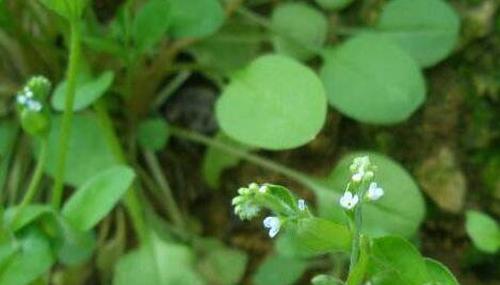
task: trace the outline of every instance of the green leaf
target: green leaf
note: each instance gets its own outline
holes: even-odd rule
[[[444,265],[437,261],[429,258],[425,258],[425,262],[427,270],[433,283],[431,284],[442,285],[459,285],[459,283],[451,272]]]
[[[202,245],[204,253],[198,266],[201,273],[203,273],[209,283],[212,284],[231,285],[239,283],[244,274],[248,260],[247,256],[243,251],[232,249],[227,247],[219,241],[214,239],[209,240],[204,240]]]
[[[315,0],[317,4],[323,8],[323,9],[334,10],[339,10],[344,8],[351,4],[354,1],[352,0]]]
[[[299,259],[277,255],[272,255],[267,257],[257,270],[253,278],[253,284],[258,285],[290,285],[295,284],[305,271],[307,267],[307,263],[304,261]]]
[[[172,243],[168,243],[154,236],[150,243],[142,246],[138,249],[132,251],[121,258],[115,268],[115,273],[113,285],[128,285],[132,284],[153,285],[199,285],[203,284],[202,280],[193,268],[194,262],[194,255],[190,248],[186,246]]]
[[[61,16],[71,21],[75,20],[80,18],[89,0],[40,0],[42,4],[43,4],[49,9],[55,12]]]
[[[7,209],[4,214],[4,220],[6,224],[10,225],[10,231],[16,232],[20,230],[34,222],[40,218],[45,215],[55,215],[54,209],[48,205],[37,204],[33,204],[25,207],[18,217],[16,219],[14,224],[11,224],[15,216],[18,212],[18,207],[12,207]]]
[[[263,41],[263,34],[260,28],[254,24],[237,19],[231,18],[231,22],[229,22],[224,26],[216,34],[196,43],[187,50],[196,58],[196,61],[205,67],[209,67],[222,75],[227,76],[242,68],[257,56],[258,52]]]
[[[76,266],[90,259],[96,246],[96,238],[94,233],[90,231],[86,231],[86,232],[78,230],[64,220],[60,219],[59,222],[59,239],[56,250],[57,252],[58,260],[62,263],[68,266]]]
[[[397,123],[405,120],[424,102],[426,89],[423,76],[414,60],[395,44],[377,35],[369,33],[365,33],[354,37],[338,47],[325,53],[324,64],[321,70],[321,77],[326,89],[330,104],[345,115],[362,122],[376,124],[388,124]]]
[[[497,252],[500,248],[500,228],[497,222],[491,217],[483,213],[477,211],[469,210],[466,214],[466,229],[467,233],[472,240],[475,246],[480,250],[489,253],[493,253]]]
[[[277,34],[273,36],[273,43],[274,47],[278,52],[301,60],[305,60],[309,59],[315,55],[315,51],[320,50],[326,40],[328,23],[326,17],[313,7],[304,3],[284,3],[273,10],[271,21],[271,28]]]
[[[101,219],[107,215],[126,192],[132,183],[135,176],[133,170],[125,166],[114,166],[98,174],[77,189],[76,193],[66,202],[62,210],[63,216],[77,229],[83,231],[88,231],[98,223]]]
[[[132,37],[135,43],[136,47],[140,53],[148,51],[150,49],[160,42],[165,36],[171,24],[171,6],[168,0],[151,0],[146,2],[142,8],[135,17],[132,26]]]
[[[102,96],[103,96],[110,87],[114,78],[114,73],[111,71],[106,71],[96,78],[85,78],[87,77],[80,78],[76,88],[75,99],[73,107],[73,111],[79,111],[85,109],[96,101]],[[64,111],[65,107],[66,85],[66,81],[63,81],[57,86],[51,99],[51,104],[55,110]]]
[[[140,123],[138,127],[138,140],[140,145],[145,148],[152,151],[157,151],[162,150],[165,146],[167,142],[169,135],[168,129],[168,125],[164,119],[158,118],[151,118],[153,119],[148,119]]]
[[[179,38],[194,37],[196,38],[209,36],[215,33],[222,25],[225,19],[224,11],[218,0],[198,0],[194,1],[178,0],[169,0],[172,10],[172,22],[170,32],[174,38]]]
[[[460,21],[458,16],[454,10],[445,1],[439,0],[393,0],[386,5],[383,10],[377,28],[381,33],[398,44],[422,66],[427,67],[434,65],[448,56],[456,45],[458,38],[460,27]]]
[[[0,183],[0,192],[2,192],[5,183],[12,154],[12,148],[14,147],[15,139],[17,135],[18,131],[16,130],[16,126],[14,121],[2,119],[0,122]]]
[[[352,239],[352,235],[347,226],[335,223],[325,219],[317,218],[306,218],[299,220],[297,225],[290,229],[295,245],[296,250],[301,253],[320,254],[329,252],[342,251],[346,252],[350,251]]]
[[[49,270],[54,261],[51,251],[49,241],[39,232],[33,229],[32,229],[23,237],[19,241],[20,248],[7,264],[0,271],[0,285],[25,285],[33,281]]]
[[[326,100],[323,87],[315,74],[307,67],[287,57],[276,55],[267,55],[259,58],[254,61],[245,69],[236,74],[217,102],[216,107],[216,116],[223,131],[230,137],[240,142],[250,145],[274,150],[294,148],[302,145],[313,139],[320,130],[324,123],[326,115]]]
[[[65,173],[65,182],[73,186],[79,186],[103,170],[115,165],[118,165],[106,141],[104,132],[93,114],[88,113],[86,114],[76,114],[73,119],[73,123],[70,137]],[[62,116],[58,115],[53,117],[51,130],[48,139],[48,157],[52,158],[57,157],[59,148],[59,131],[61,127]],[[56,159],[48,159],[45,169],[48,173],[53,176],[56,168]]]
[[[344,284],[342,281],[332,276],[331,276],[323,274],[315,276],[311,281],[311,284],[314,285],[340,285]]]
[[[213,147],[209,147],[206,152],[203,159],[202,170],[203,177],[205,181],[211,188],[216,189],[220,187],[220,177],[224,170],[235,166],[242,160],[239,157],[230,155]],[[233,145],[241,149],[247,150],[251,149],[251,148],[233,141],[221,132],[216,135],[217,140],[229,145]]]
[[[395,275],[403,281],[401,284],[416,285],[428,284],[430,280],[429,274],[424,260],[416,248],[410,243],[402,238],[394,236],[385,236],[387,237],[378,238],[373,240],[372,253],[376,261],[382,264],[383,270],[388,270],[391,275]]]
[[[320,216],[327,217],[346,224],[345,215],[339,205],[338,201],[351,177],[349,167],[354,157],[368,155],[373,164],[378,167],[375,176],[375,181],[385,190],[385,195],[379,200],[375,202],[365,204],[363,207],[363,232],[367,233],[373,236],[380,236],[388,234],[396,234],[408,237],[414,234],[423,220],[425,213],[425,204],[421,193],[416,183],[403,167],[391,159],[383,155],[369,152],[361,152],[357,153],[352,153],[342,158],[332,172],[326,181],[324,186],[315,190],[318,196]]]

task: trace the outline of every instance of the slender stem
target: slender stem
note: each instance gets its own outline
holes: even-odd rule
[[[80,57],[80,26],[78,21],[75,20],[70,23],[71,31],[69,63],[67,73],[67,81],[65,99],[65,108],[62,121],[62,125],[59,136],[59,152],[57,157],[57,161],[55,177],[55,182],[52,193],[52,205],[56,208],[60,207],[63,191],[63,184],[65,173],[65,167],[69,141],[71,130],[73,115],[73,108],[76,89],[76,82]]]
[[[153,104],[153,108],[158,109],[176,90],[191,76],[192,72],[190,71],[181,71],[160,93],[158,97],[156,99]]]
[[[43,175],[43,171],[47,158],[47,150],[48,146],[47,139],[43,137],[41,144],[41,148],[36,166],[28,188],[28,189],[16,211],[16,213],[12,221],[13,225],[22,213],[26,206],[32,201],[36,194],[39,187],[38,186],[40,182]]]
[[[167,207],[166,209],[170,217],[175,225],[181,228],[183,228],[185,224],[180,211],[176,203],[169,184],[161,169],[161,167],[154,153],[150,151],[144,150],[144,156],[147,164],[151,171],[156,182],[160,188],[163,192],[165,201]]]
[[[232,146],[225,144],[224,143],[206,136],[176,127],[170,127],[171,134],[180,138],[211,146],[231,155],[235,156],[270,170],[284,175],[315,191],[318,191],[319,184],[313,178],[309,176],[275,162],[269,160]]]
[[[104,132],[106,140],[116,160],[120,163],[126,163],[126,159],[123,150],[116,134],[111,120],[107,112],[106,107],[102,101],[99,101],[93,105],[98,116],[99,122]],[[126,194],[124,202],[131,217],[132,223],[137,234],[141,242],[146,242],[149,238],[141,204],[139,199],[137,186],[132,185]]]

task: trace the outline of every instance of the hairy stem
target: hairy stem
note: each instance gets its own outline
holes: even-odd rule
[[[70,23],[71,27],[71,32],[69,62],[67,72],[67,80],[65,98],[65,107],[62,122],[62,126],[59,135],[59,145],[55,176],[55,182],[52,193],[52,203],[53,207],[58,208],[60,207],[63,191],[63,184],[65,173],[65,167],[69,141],[73,117],[73,108],[76,89],[76,82],[80,57],[80,27],[79,22],[75,20]]]

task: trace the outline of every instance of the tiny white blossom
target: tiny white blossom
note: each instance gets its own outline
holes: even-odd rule
[[[363,179],[364,173],[365,172],[358,172],[352,175],[352,180],[355,182],[359,182]]]
[[[383,188],[379,187],[376,182],[372,182],[369,186],[367,194],[367,198],[373,201],[380,199],[384,194],[384,192]]]
[[[353,195],[350,191],[346,191],[342,197],[340,198],[339,202],[342,207],[348,210],[350,210],[354,208],[357,204],[359,202],[359,198],[357,194],[355,194]]]
[[[26,103],[28,99],[24,94],[19,94],[18,96],[17,94],[16,100],[18,104],[22,105],[26,104]]]
[[[304,211],[306,208],[306,204],[304,199],[299,199],[298,202],[298,206],[299,210]]]
[[[277,217],[269,216],[264,219],[263,222],[264,227],[269,229],[269,236],[272,238],[274,238],[277,234],[279,231],[281,226],[281,222],[279,218]]]
[[[42,105],[41,103],[37,101],[32,99],[28,99],[25,104],[27,108],[31,111],[38,112],[42,110]]]
[[[267,185],[263,185],[259,187],[259,192],[262,193],[266,193],[268,191],[268,187]]]
[[[26,87],[23,90],[25,96],[29,98],[32,98],[33,97],[33,93],[30,88]]]

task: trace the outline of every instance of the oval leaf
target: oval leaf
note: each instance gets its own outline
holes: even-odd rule
[[[383,155],[375,153],[353,153],[342,158],[325,182],[326,185],[322,188],[316,189],[319,196],[319,208],[321,216],[328,217],[340,222],[345,222],[345,216],[338,203],[339,198],[348,182],[350,175],[349,167],[354,157],[368,155],[371,161],[378,167],[375,176],[375,181],[384,189],[385,194],[380,200],[370,203],[366,203],[363,207],[363,231],[374,236],[379,236],[387,234],[397,234],[408,237],[414,234],[423,220],[425,212],[425,206],[423,197],[417,185],[413,179],[398,163]]]
[[[67,201],[62,210],[63,216],[77,229],[83,231],[89,230],[99,222],[112,209],[125,193],[128,189],[133,181],[135,175],[132,169],[125,166],[115,166],[107,170],[103,171],[78,188],[75,194]]]
[[[326,100],[323,87],[315,74],[308,68],[293,60],[283,56],[273,55],[261,56],[245,69],[236,75],[218,100],[216,107],[216,113],[220,126],[227,135],[236,140],[249,145],[276,150],[297,147],[306,143],[313,139],[322,127],[326,116]]]
[[[223,8],[218,0],[198,0],[194,1],[178,0],[169,0],[172,11],[172,16],[171,33],[175,38],[196,37],[205,37],[213,34],[222,26],[225,16]]]
[[[431,284],[444,285],[459,285],[458,281],[456,279],[452,273],[450,272],[448,268],[439,262],[429,258],[425,258],[425,262],[427,270],[433,283]]]
[[[428,67],[433,65],[440,61],[449,55],[457,42],[460,28],[460,22],[457,14],[445,1],[439,0],[393,0],[387,5],[383,9],[377,29],[385,36],[401,46],[407,52],[423,67]]]
[[[132,37],[139,52],[144,52],[148,50],[158,43],[166,34],[170,26],[170,12],[171,10],[168,1],[164,0],[151,0],[146,2],[142,8],[135,17],[132,26]]]
[[[276,285],[288,285],[295,284],[305,271],[307,268],[307,263],[303,260],[298,259],[285,256],[275,255],[267,257],[257,270],[253,278],[253,284],[258,285],[267,285],[271,284]]]
[[[382,124],[389,124],[404,121],[422,104],[425,98],[425,88],[424,79],[415,61],[395,44],[377,35],[366,33],[357,36],[349,40],[339,47],[325,53],[325,61],[321,71],[321,78],[325,86],[330,104],[345,115],[365,123]]]
[[[88,79],[84,81],[78,83],[76,90],[74,103],[73,108],[74,111],[79,111],[89,106],[101,97],[108,90],[112,83],[114,78],[114,73],[110,71],[106,71],[101,74],[98,78],[94,79]],[[54,94],[51,99],[51,103],[53,108],[59,111],[63,111],[65,108],[66,82],[62,82],[64,83],[59,84],[54,92]]]
[[[483,213],[477,211],[469,210],[466,214],[466,229],[467,233],[472,240],[475,246],[482,251],[490,253],[494,253],[500,249],[500,227],[494,219],[487,215]]]
[[[273,45],[278,52],[302,60],[306,60],[315,55],[315,51],[320,49],[326,41],[327,33],[327,19],[323,14],[307,4],[301,3],[286,3],[274,9],[271,20],[271,27],[277,34],[273,36]]]

